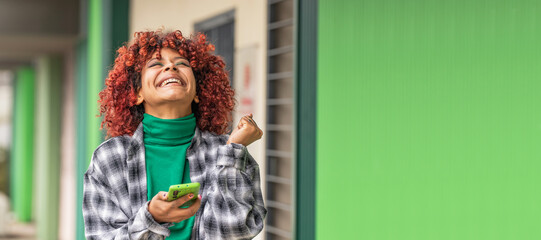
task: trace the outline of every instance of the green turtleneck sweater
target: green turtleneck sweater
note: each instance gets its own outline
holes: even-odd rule
[[[147,177],[147,196],[149,200],[160,191],[168,191],[170,185],[185,183],[190,183],[189,163],[186,159],[186,151],[190,144],[195,132],[196,124],[196,120],[193,114],[177,119],[160,119],[145,113],[143,121],[144,135],[145,156]],[[190,239],[195,217],[191,217],[169,228],[172,234],[166,239]]]

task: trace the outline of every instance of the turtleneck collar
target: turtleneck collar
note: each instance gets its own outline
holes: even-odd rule
[[[161,119],[145,113],[142,121],[144,134],[144,140],[145,144],[149,144],[169,145],[174,146],[178,145],[189,144],[194,136],[196,125],[196,120],[193,113],[185,117],[176,119]]]

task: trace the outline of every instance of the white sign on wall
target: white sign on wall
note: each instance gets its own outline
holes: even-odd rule
[[[251,113],[255,113],[255,109],[257,98],[256,94],[258,82],[260,82],[255,79],[257,75],[258,77],[256,68],[257,64],[257,46],[254,45],[240,49],[238,53],[237,69],[236,74],[236,84],[235,84],[238,103],[237,111],[239,119],[243,115],[248,115]]]

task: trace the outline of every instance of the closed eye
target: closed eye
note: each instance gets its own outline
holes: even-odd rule
[[[151,63],[148,67],[150,68],[156,66],[163,66],[163,64],[159,62],[153,62],[155,63]]]
[[[179,62],[175,65],[183,65],[187,67],[191,67],[190,66],[187,62]]]

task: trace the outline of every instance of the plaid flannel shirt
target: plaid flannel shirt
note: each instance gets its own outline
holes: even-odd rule
[[[186,154],[190,167],[190,176],[192,181],[201,183],[200,193],[202,200],[200,208],[196,214],[192,235],[192,239],[249,239],[254,237],[262,230],[264,218],[267,212],[265,208],[260,187],[259,166],[242,144],[226,144],[228,136],[203,132],[196,128],[195,134]],[[172,223],[159,223],[154,220],[148,209],[145,155],[142,124],[141,123],[132,137],[126,135],[112,138],[104,142],[95,150],[89,167],[84,177],[83,215],[85,224],[85,232],[87,239],[163,239],[171,234],[168,228]]]

